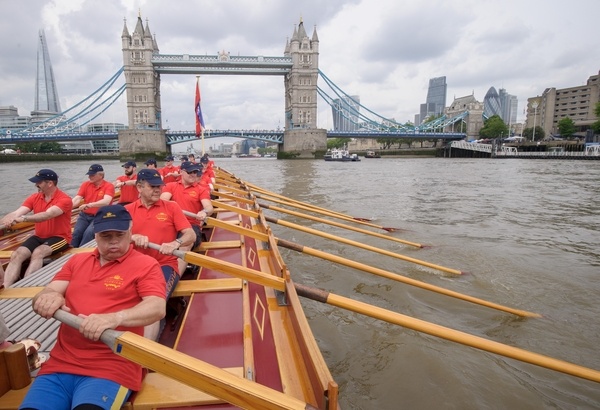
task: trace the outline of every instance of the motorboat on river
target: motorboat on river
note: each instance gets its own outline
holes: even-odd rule
[[[333,148],[327,150],[324,156],[324,161],[333,161],[354,162],[361,161],[357,154],[350,154],[346,148]]]

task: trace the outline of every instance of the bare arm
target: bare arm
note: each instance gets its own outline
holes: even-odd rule
[[[85,204],[82,205],[78,208],[82,211],[86,209],[94,207],[95,208],[99,208],[103,206],[108,205],[112,202],[113,196],[109,195],[104,195],[103,199],[102,199],[98,201]]]
[[[51,318],[58,309],[62,308],[67,311],[71,310],[65,306],[65,302],[64,295],[70,281],[53,281],[49,284],[32,299],[32,307],[35,312],[46,319]]]
[[[133,307],[112,313],[100,314],[93,314],[86,316],[80,326],[79,331],[87,338],[93,340],[98,340],[105,329],[114,329],[120,326],[129,327],[135,327],[149,325],[165,317],[166,305],[165,299],[157,296],[142,297],[142,301]]]
[[[1,219],[0,220],[0,225],[9,226],[18,221],[15,221],[32,210],[24,206],[21,206],[18,208],[14,211],[6,215]]]
[[[23,221],[30,222],[35,222],[33,223],[41,222],[57,217],[63,214],[63,210],[59,207],[54,205],[49,208],[44,212],[38,213],[32,215],[22,216]]]
[[[80,205],[80,204],[83,199],[83,197],[79,195],[77,195],[72,198],[73,209],[77,209]]]
[[[172,197],[172,193],[168,192],[162,192],[160,195],[160,199],[163,200],[170,201]]]

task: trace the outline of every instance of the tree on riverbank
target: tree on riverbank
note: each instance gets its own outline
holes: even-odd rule
[[[600,134],[600,102],[596,103],[596,104],[594,112],[598,120],[592,124],[591,128],[592,128],[595,134]]]
[[[509,130],[508,128],[500,116],[494,115],[485,120],[484,125],[480,130],[479,135],[484,138],[493,139],[499,138],[509,135]]]
[[[564,138],[569,138],[577,131],[577,127],[576,127],[574,122],[571,118],[567,117],[565,117],[558,122],[558,130],[561,136],[566,137]]]

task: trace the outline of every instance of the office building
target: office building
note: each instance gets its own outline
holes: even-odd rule
[[[446,77],[442,76],[429,79],[429,84],[426,101],[425,103],[420,105],[420,109],[419,114],[415,115],[415,124],[418,125],[430,117],[442,115],[446,106],[447,88]]]
[[[531,128],[534,124],[543,128],[546,135],[559,135],[558,124],[563,118],[569,118],[574,121],[576,127],[581,136],[597,119],[595,112],[595,106],[600,100],[600,70],[598,74],[590,76],[585,85],[560,89],[552,88],[548,88],[539,96],[528,98],[527,111],[526,128]]]
[[[332,110],[334,130],[339,131],[355,131],[359,129],[360,96],[347,96],[333,100]]]

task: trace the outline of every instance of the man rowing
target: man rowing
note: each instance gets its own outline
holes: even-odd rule
[[[51,351],[49,360],[43,364],[20,407],[22,409],[120,409],[131,393],[141,388],[142,376],[141,366],[116,354],[99,339],[105,329],[114,329],[131,332],[142,335],[144,326],[164,317],[166,308],[164,280],[156,260],[135,250],[131,243],[131,217],[122,205],[109,205],[99,209],[94,217],[93,226],[97,248],[92,252],[73,255],[45,288],[34,297],[32,305],[35,312],[45,318],[51,318],[58,309],[63,309],[84,319],[78,329],[65,325],[60,326],[56,343]]]
[[[139,193],[139,200],[125,206],[133,219],[132,239],[139,251],[155,258],[161,267],[166,284],[167,298],[171,295],[179,280],[181,272],[179,271],[177,257],[173,255],[173,251],[183,246],[190,247],[195,240],[195,233],[180,207],[177,203],[160,199],[161,190],[164,183],[157,170],[146,168],[138,172],[136,185]],[[146,328],[145,336],[153,340],[158,337],[161,325],[157,322]],[[148,248],[148,243],[155,243],[160,245],[159,251]]]
[[[138,199],[138,194],[136,186],[136,170],[137,164],[133,161],[126,161],[122,166],[124,170],[124,174],[119,176],[113,184],[115,188],[119,188],[120,190],[119,204],[124,205],[133,202]]]
[[[92,240],[94,236],[93,229],[93,221],[98,208],[108,205],[112,202],[115,192],[114,185],[104,179],[105,175],[102,165],[98,164],[94,164],[89,167],[87,174],[89,180],[82,183],[76,195],[72,200],[73,208],[80,210],[79,215],[73,230],[71,245],[74,247],[78,247]]]
[[[213,210],[212,204],[210,198],[210,192],[208,188],[198,183],[198,174],[202,167],[198,164],[187,161],[181,164],[181,177],[180,181],[166,184],[159,198],[167,201],[171,200],[177,202],[184,211],[188,211],[195,214],[196,218],[187,216],[189,222],[196,235],[195,241],[189,245],[182,245],[179,249],[183,251],[188,251],[197,247],[201,243],[202,227],[203,221],[212,214]],[[187,264],[184,260],[180,259],[178,263],[179,271],[181,274],[185,271]]]
[[[10,261],[4,273],[0,265],[0,278],[6,288],[19,280],[23,263],[29,258],[29,265],[24,273],[25,277],[30,275],[42,267],[44,258],[68,249],[71,238],[71,217],[72,205],[71,198],[57,187],[58,181],[58,175],[50,169],[41,169],[38,173],[28,180],[35,184],[38,192],[29,196],[19,208],[3,217],[0,221],[0,225],[10,226],[16,223],[29,222],[35,224],[34,235],[25,240],[11,255]]]
[[[180,168],[173,164],[174,156],[168,155],[165,159],[165,163],[164,167],[160,168],[159,171],[162,177],[165,184],[172,182],[176,182],[180,177]]]

